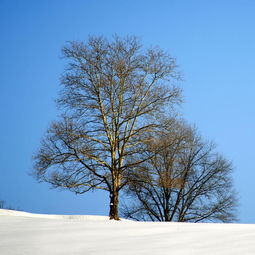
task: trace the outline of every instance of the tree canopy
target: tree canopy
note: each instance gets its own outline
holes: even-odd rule
[[[129,182],[128,192],[131,197],[131,202],[123,207],[123,215],[128,218],[139,220],[166,221],[197,222],[207,222],[211,221],[216,222],[230,222],[236,220],[236,195],[233,188],[233,184],[231,175],[232,169],[231,163],[215,151],[215,146],[211,143],[207,142],[198,135],[196,130],[179,121],[171,120],[156,134],[152,140],[146,143],[147,148],[144,152],[146,158],[149,158],[139,166],[139,170],[133,172],[132,181]]]
[[[101,189],[110,193],[110,219],[119,219],[118,209],[119,197],[119,192],[129,181],[128,177],[135,167],[148,159],[137,156],[144,150],[144,140],[148,138],[160,124],[159,119],[167,112],[171,112],[171,107],[181,101],[180,89],[174,86],[172,81],[179,78],[175,59],[157,47],[145,50],[136,37],[121,38],[116,36],[111,40],[101,37],[89,37],[88,42],[69,42],[62,52],[68,63],[61,80],[62,89],[58,99],[58,106],[62,112],[61,118],[52,123],[41,143],[40,149],[34,155],[34,175],[37,180],[48,182],[55,188],[67,189],[76,193],[83,193],[96,189]]]

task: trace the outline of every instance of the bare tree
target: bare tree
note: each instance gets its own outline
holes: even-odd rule
[[[0,209],[4,209],[5,207],[5,201],[4,200],[0,200]]]
[[[70,42],[63,50],[63,55],[68,61],[68,66],[62,78],[62,89],[57,105],[64,111],[60,120],[53,123],[42,141],[40,149],[35,155],[34,174],[38,180],[48,182],[55,188],[63,188],[79,194],[96,189],[101,189],[110,193],[110,219],[119,220],[118,210],[119,196],[120,190],[128,183],[127,172],[146,159],[140,160],[137,156],[135,161],[127,160],[141,151],[143,135],[151,133],[158,126],[158,117],[167,109],[180,101],[180,90],[174,86],[171,81],[179,78],[174,59],[158,48],[143,50],[137,38],[133,37],[122,38],[115,36],[111,42],[102,37],[90,37],[87,43],[79,42]]]
[[[14,207],[11,206],[6,204],[7,203],[3,200],[0,200],[0,209],[14,210],[21,211],[21,209]]]
[[[131,197],[131,202],[123,206],[123,216],[129,218],[139,220],[164,221],[197,222],[205,221],[222,222],[230,222],[235,220],[236,198],[233,186],[231,175],[232,168],[231,163],[215,152],[214,146],[210,143],[206,142],[199,136],[195,130],[180,122],[172,120],[167,123],[168,128],[163,130],[147,144],[146,156],[149,160],[140,165],[137,171],[133,171],[132,182],[129,183],[128,192]]]

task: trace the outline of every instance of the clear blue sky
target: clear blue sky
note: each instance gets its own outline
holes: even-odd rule
[[[69,214],[95,214],[108,215],[108,195],[101,192],[75,196],[70,192],[53,190],[46,184],[38,184],[28,173],[32,167],[31,157],[38,147],[39,143],[49,124],[57,115],[54,100],[59,89],[59,79],[64,64],[60,57],[60,51],[67,40],[86,40],[90,34],[110,36],[116,33],[122,35],[136,35],[141,37],[145,46],[158,45],[176,57],[185,79],[181,84],[184,91],[185,103],[182,108],[183,116],[191,123],[196,125],[205,138],[213,140],[218,146],[218,150],[233,162],[235,186],[239,193],[240,201],[239,219],[243,223],[255,223],[255,168],[254,164],[255,120],[255,1],[251,0],[133,0],[37,0],[0,0],[0,114],[1,118],[0,133],[0,198],[9,204],[30,212]]]

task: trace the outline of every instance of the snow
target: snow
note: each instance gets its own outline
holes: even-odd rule
[[[215,255],[238,254],[238,255],[255,254],[255,225],[234,224],[190,223],[183,223],[137,222],[124,220],[120,221],[111,221],[105,216],[71,215],[52,215],[36,214],[0,209],[0,255],[27,255],[64,254],[73,255],[114,254],[118,255],[127,254],[142,254],[151,255],[159,254],[190,255],[211,254]]]

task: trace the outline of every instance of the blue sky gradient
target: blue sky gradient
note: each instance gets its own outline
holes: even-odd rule
[[[255,173],[254,169],[255,119],[255,97],[255,1],[251,0],[138,0],[107,0],[45,0],[41,1],[27,0],[0,0],[0,114],[1,118],[0,133],[0,160],[0,198],[13,206],[30,212],[68,214],[108,214],[108,195],[102,191],[78,196],[66,191],[51,190],[47,184],[39,184],[28,174],[32,168],[32,156],[51,121],[58,116],[54,101],[59,91],[59,78],[64,69],[64,62],[61,58],[61,49],[68,40],[86,40],[89,35],[104,35],[109,37],[116,33],[120,35],[138,35],[146,47],[158,45],[176,58],[185,79],[180,85],[183,89],[185,102],[181,108],[184,118],[196,125],[204,137],[215,142],[219,151],[233,162],[235,187],[239,193],[240,203],[239,217],[241,223],[255,223]]]

